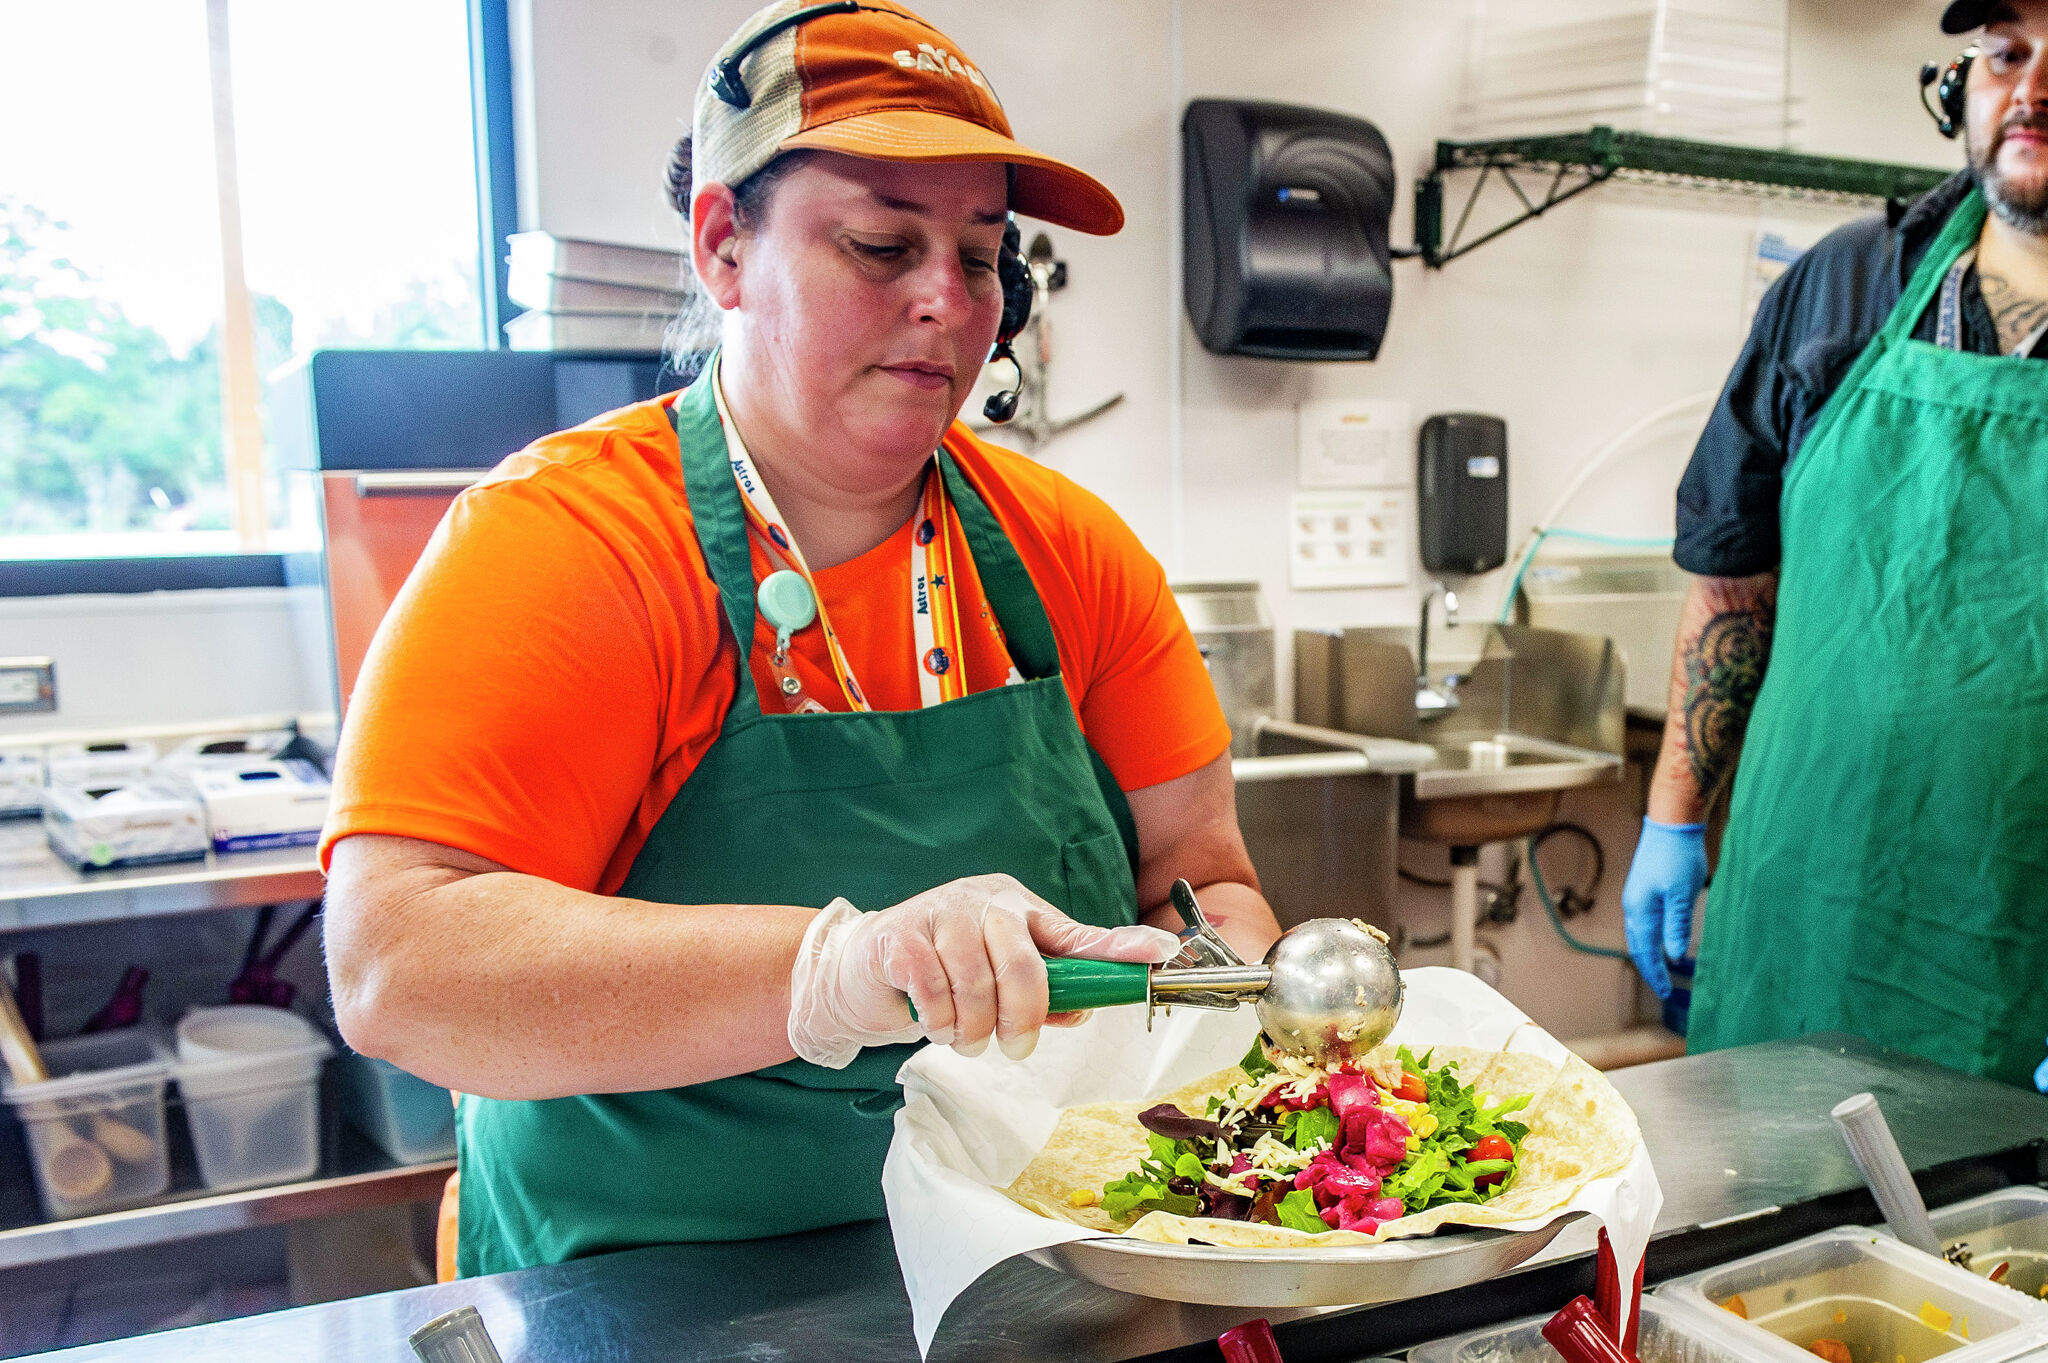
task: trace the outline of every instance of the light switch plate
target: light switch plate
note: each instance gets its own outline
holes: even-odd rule
[[[52,712],[57,709],[53,659],[46,657],[0,658],[0,713]]]

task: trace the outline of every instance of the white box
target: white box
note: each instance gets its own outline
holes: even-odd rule
[[[228,770],[278,758],[297,737],[290,729],[257,731],[233,731],[193,736],[180,743],[155,763],[154,774],[190,788],[196,773],[203,770]]]
[[[315,844],[325,819],[330,795],[330,783],[314,764],[303,759],[246,763],[230,768],[195,771],[191,778],[203,804],[216,853]]]
[[[131,783],[145,777],[158,758],[158,749],[147,740],[114,740],[102,742],[51,745],[45,752],[48,781],[51,786],[113,786]]]
[[[44,794],[44,825],[52,849],[78,869],[98,869],[194,859],[204,857],[208,844],[204,812],[196,798],[166,781],[142,781],[110,787],[52,784]]]
[[[40,811],[45,780],[44,756],[39,748],[13,750],[0,750],[0,816],[30,814]]]

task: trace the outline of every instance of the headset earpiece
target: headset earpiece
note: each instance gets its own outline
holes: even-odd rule
[[[1029,266],[1022,255],[1020,230],[1013,215],[1006,225],[997,261],[997,271],[1003,297],[1003,308],[995,344],[988,362],[1008,361],[1014,366],[1016,378],[1013,386],[990,397],[984,404],[983,414],[989,421],[1000,424],[1013,419],[1021,394],[1023,376],[1012,343],[1028,324],[1035,294],[1035,287]]]
[[[1923,106],[1934,120],[1942,136],[1953,139],[1961,134],[1965,126],[1968,71],[1979,50],[1973,45],[1960,54],[1943,69],[1933,62],[1925,63],[1920,74],[1921,98]],[[1930,104],[1926,95],[1931,86],[1934,92],[1934,101]]]

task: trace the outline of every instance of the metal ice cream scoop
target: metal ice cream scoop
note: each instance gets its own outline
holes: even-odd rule
[[[1180,1005],[1227,1011],[1247,1002],[1255,1003],[1262,1030],[1275,1047],[1326,1067],[1361,1057],[1385,1040],[1399,1018],[1403,997],[1402,977],[1384,936],[1363,924],[1347,919],[1312,919],[1285,932],[1258,966],[1244,963],[1206,921],[1187,881],[1174,882],[1171,900],[1186,922],[1180,955],[1161,965],[1060,958],[1046,960],[1051,1011],[1059,1012],[1143,1002],[1147,1007]]]

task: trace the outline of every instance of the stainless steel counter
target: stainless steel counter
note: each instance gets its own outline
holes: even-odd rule
[[[121,1341],[46,1357],[139,1363],[207,1357],[318,1361],[404,1359],[409,1330],[457,1304],[477,1305],[509,1363],[596,1359],[669,1360],[915,1360],[907,1306],[885,1224],[868,1223],[779,1240],[655,1248]],[[1814,1219],[1869,1214],[1852,1200],[1860,1180],[1826,1113],[1836,1100],[1865,1089],[1877,1093],[1909,1162],[1920,1172],[1980,1168],[1983,1177],[2039,1179],[2048,1131],[2048,1098],[1961,1076],[1839,1036],[1823,1036],[1659,1063],[1617,1073],[1613,1079],[1638,1115],[1667,1195],[1652,1260],[1677,1245],[1706,1243],[1734,1228],[1781,1240],[1808,1232]],[[1290,1362],[1367,1357],[1468,1323],[1562,1303],[1586,1269],[1582,1259],[1528,1270],[1486,1287],[1377,1308],[1292,1314],[1189,1307],[1123,1296],[1015,1259],[990,1272],[955,1304],[933,1347],[933,1359],[1118,1361],[1178,1351],[1256,1313],[1274,1318]]]
[[[0,864],[0,932],[307,900],[320,897],[324,883],[312,847],[208,855],[204,860],[113,870],[78,872],[47,850],[24,860]]]

